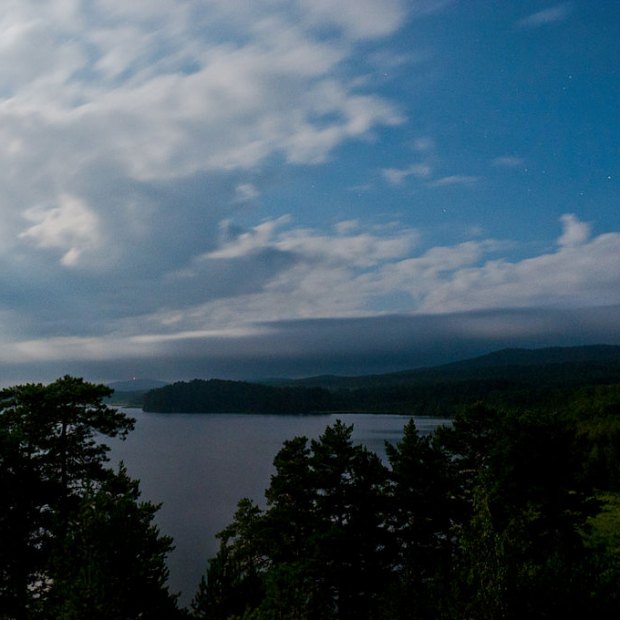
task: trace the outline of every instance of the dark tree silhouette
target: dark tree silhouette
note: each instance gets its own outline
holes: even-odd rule
[[[139,502],[137,482],[131,481],[123,469],[116,473],[106,466],[108,448],[103,441],[106,437],[124,437],[133,428],[134,420],[104,403],[111,392],[110,388],[67,376],[48,385],[26,384],[0,390],[0,489],[3,501],[0,505],[0,617],[20,619],[39,618],[120,618],[157,617],[148,614],[147,599],[172,601],[165,586],[164,556],[170,548],[170,540],[160,536],[151,523],[157,507]],[[123,575],[136,587],[131,605],[123,603],[123,589],[115,586]],[[127,536],[131,532],[134,547],[130,546]],[[123,607],[117,614],[114,610],[117,604]],[[130,561],[132,549],[138,554]]]

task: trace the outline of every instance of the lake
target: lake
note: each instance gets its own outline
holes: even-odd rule
[[[263,505],[263,492],[269,484],[273,459],[284,440],[300,435],[315,438],[337,419],[354,426],[353,439],[385,458],[384,441],[397,442],[409,417],[400,415],[347,414],[310,416],[292,415],[206,414],[153,414],[134,409],[123,410],[136,419],[136,428],[124,442],[110,441],[112,462],[124,461],[130,475],[140,480],[143,499],[163,504],[156,518],[162,532],[173,537],[176,548],[168,560],[171,590],[182,593],[180,604],[189,603],[206,568],[208,559],[217,552],[216,534],[230,522],[239,499],[248,497]],[[447,420],[440,418],[420,417],[415,419],[419,431],[426,434]]]

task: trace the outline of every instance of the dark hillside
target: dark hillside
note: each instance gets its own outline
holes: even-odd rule
[[[583,392],[583,388],[620,384],[620,347],[598,346],[532,350],[510,349],[473,359],[442,366],[381,375],[354,377],[323,376],[299,380],[287,380],[278,385],[216,380],[177,383],[148,392],[144,398],[144,411],[173,412],[248,412],[252,413],[388,412],[422,415],[452,416],[464,406],[483,400],[496,407],[555,408],[568,405]]]
[[[595,345],[578,347],[559,347],[536,349],[505,349],[474,358],[439,366],[418,368],[394,373],[344,377],[333,375],[325,375],[295,380],[280,379],[282,385],[320,386],[329,389],[350,389],[407,384],[426,384],[434,381],[442,383],[448,380],[490,379],[497,378],[516,378],[529,379],[539,377],[540,367],[545,367],[544,377],[554,377],[558,380],[564,380],[584,370],[596,380],[601,380],[608,375],[615,376],[616,370],[620,365],[620,346],[606,345]],[[279,380],[271,379],[270,384],[277,384]]]

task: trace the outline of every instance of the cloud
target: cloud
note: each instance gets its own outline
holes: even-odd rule
[[[587,242],[588,238],[590,237],[591,227],[588,223],[581,222],[574,214],[565,214],[560,218],[563,225],[563,232],[558,241],[558,245],[565,248],[569,248],[582,245]]]
[[[533,347],[601,343],[620,343],[620,327],[617,320],[620,306],[569,309],[509,309],[427,315],[404,315],[394,314],[369,317],[274,322],[265,328],[219,334],[190,334],[176,342],[145,338],[128,341],[103,339],[31,342],[19,349],[7,348],[0,351],[0,368],[4,382],[21,381],[26,370],[28,380],[46,380],[63,372],[85,375],[98,380],[132,376],[155,376],[171,380],[217,377],[252,379],[279,376],[306,376],[326,373],[357,374],[392,371],[443,363],[478,355],[502,348],[518,346]],[[67,355],[67,346],[72,347],[73,356]]]
[[[32,242],[36,247],[60,249],[63,254],[60,261],[63,266],[73,267],[78,264],[84,252],[99,248],[100,242],[98,231],[98,218],[80,199],[67,195],[59,195],[59,206],[48,208],[30,208],[24,214],[25,219],[36,223],[20,234],[20,237]]]
[[[229,221],[225,221],[221,223],[222,237],[225,240],[221,247],[205,255],[204,258],[209,259],[219,259],[236,258],[252,254],[256,251],[263,249],[270,243],[274,230],[280,225],[290,221],[290,216],[284,216],[275,220],[269,220],[252,228],[251,230],[237,233]]]
[[[432,174],[432,169],[430,165],[426,163],[417,163],[403,169],[390,168],[381,170],[383,176],[391,185],[401,185],[408,177],[412,176],[419,179],[427,178]]]
[[[393,252],[381,254],[384,261],[371,272],[356,273],[340,264],[341,274],[332,273],[327,280],[330,284],[327,288],[318,286],[309,295],[320,295],[326,303],[333,293],[340,299],[337,291],[348,291],[350,303],[349,314],[370,312],[372,308],[394,308],[402,312],[442,312],[475,310],[487,308],[556,306],[569,304],[573,306],[620,303],[620,234],[606,234],[587,241],[589,228],[572,216],[567,215],[562,218],[564,229],[556,251],[513,262],[503,258],[487,258],[507,248],[506,244],[491,240],[470,241],[453,246],[431,248],[420,256],[397,258],[398,245],[392,245]],[[311,288],[313,281],[300,278],[299,282]],[[344,309],[341,302],[337,307]]]
[[[0,302],[9,337],[38,342],[40,338],[98,337],[101,333],[131,335],[143,319],[176,316],[178,307],[257,291],[298,258],[295,253],[257,245],[257,264],[252,253],[206,262],[200,258],[217,249],[223,224],[258,199],[276,175],[287,176],[286,168],[315,165],[328,160],[344,142],[370,139],[376,130],[405,120],[397,106],[360,80],[354,59],[366,41],[378,49],[381,37],[394,33],[407,19],[406,3],[365,0],[359,15],[350,3],[339,13],[326,3],[224,0],[197,3],[192,0],[132,1],[109,0],[42,3],[32,0],[6,1],[0,26],[0,141],[0,218],[0,283],[6,294]]]
[[[471,185],[475,184],[480,180],[479,177],[466,175],[449,175],[436,179],[428,184],[432,187],[443,187],[457,185]]]
[[[12,361],[58,374],[60,368],[111,368],[115,358],[131,363],[180,364],[209,356],[234,365],[233,354],[265,360],[271,347],[281,360],[292,358],[303,337],[317,337],[316,351],[335,351],[336,342],[358,351],[353,326],[385,330],[385,341],[400,346],[398,331],[416,316],[458,312],[491,312],[510,305],[522,308],[615,304],[618,299],[618,234],[593,235],[590,225],[567,213],[562,219],[563,230],[553,250],[514,260],[507,245],[478,233],[451,244],[441,244],[415,225],[389,222],[383,227],[365,222],[362,209],[330,210],[331,203],[308,207],[309,197],[295,198],[296,176],[330,162],[334,164],[353,143],[380,140],[385,129],[405,124],[405,112],[391,97],[397,84],[374,83],[367,73],[378,59],[402,62],[398,32],[408,20],[434,15],[451,4],[445,1],[363,0],[255,0],[160,0],[72,0],[44,3],[34,0],[6,0],[0,22],[0,188],[0,290],[0,340],[5,371]],[[436,178],[428,161],[384,169],[382,178],[396,186],[413,177],[432,187],[473,185],[481,179],[461,174]],[[410,145],[422,160],[433,155],[433,141],[411,127],[418,139]],[[363,203],[372,196],[347,195],[336,200]],[[360,169],[358,192],[371,188]],[[506,155],[494,165],[517,165]]]
[[[429,137],[418,137],[413,142],[413,146],[414,150],[421,152],[426,152],[431,150],[434,148],[435,144],[433,139]]]
[[[235,197],[236,201],[242,203],[252,201],[256,199],[260,195],[260,191],[258,189],[254,184],[250,183],[240,183],[235,189]]]
[[[68,300],[53,280],[41,289],[45,302],[36,325],[39,335],[32,331],[32,307],[23,315],[3,310],[4,342],[1,363],[80,365],[84,368],[105,369],[132,363],[180,376],[181,368],[203,375],[209,367],[216,373],[256,375],[259,369],[314,371],[330,364],[353,370],[358,363],[379,364],[380,357],[400,367],[420,361],[408,348],[426,352],[430,359],[454,356],[454,346],[468,353],[516,343],[560,343],[571,339],[551,319],[561,315],[564,327],[577,320],[588,326],[588,337],[608,342],[620,335],[613,331],[612,308],[620,306],[620,233],[591,234],[589,226],[570,213],[561,217],[563,229],[554,250],[511,261],[508,254],[514,243],[481,238],[452,245],[423,248],[421,232],[399,226],[376,227],[349,220],[337,221],[329,231],[295,226],[293,217],[269,219],[248,229],[224,220],[215,249],[192,257],[183,269],[169,273],[164,281],[151,280],[132,292],[97,290],[97,283],[76,272],[70,287],[83,291],[82,298],[73,296],[73,306],[60,306]],[[54,336],[48,316],[59,317],[61,307],[68,313],[65,323],[57,323]],[[144,292],[156,288],[159,295],[149,297]]]
[[[573,307],[599,305],[611,305],[620,303],[620,233],[605,233],[588,241],[590,228],[568,213],[562,217],[563,232],[558,241],[558,247],[556,251],[512,262],[505,259],[489,260],[480,266],[459,268],[448,274],[429,291],[420,305],[420,310],[428,312],[451,312],[485,308],[520,307]]]
[[[371,316],[388,312],[429,314],[511,308],[572,307],[620,304],[620,234],[609,233],[588,239],[588,226],[570,214],[562,217],[563,229],[556,250],[514,261],[503,255],[515,244],[480,238],[450,246],[436,246],[419,253],[420,233],[414,230],[375,230],[342,222],[331,235],[307,228],[294,228],[290,219],[269,220],[249,230],[226,233],[218,249],[202,256],[194,262],[189,286],[198,286],[214,268],[223,268],[232,261],[247,260],[242,270],[250,282],[261,284],[242,290],[231,284],[229,294],[222,290],[218,296],[199,304],[177,308],[174,329],[182,331],[225,328],[235,325],[255,325],[267,321],[292,321],[313,318]],[[140,318],[139,325],[151,324],[151,331],[169,328],[167,313]]]
[[[300,4],[303,12],[310,23],[322,25],[329,24],[343,29],[346,34],[355,38],[371,38],[383,36],[392,32],[402,24],[406,16],[406,4],[400,0],[385,0],[379,3],[374,0],[341,0],[336,3],[331,0],[303,0]]]
[[[0,174],[4,251],[32,252],[65,249],[61,259],[67,268],[82,264],[95,245],[94,235],[84,233],[84,213],[80,216],[82,231],[58,232],[59,220],[67,221],[68,207],[60,205],[67,195],[84,207],[102,238],[119,241],[110,253],[118,266],[128,257],[125,249],[157,244],[160,226],[182,205],[163,199],[175,183],[201,183],[215,188],[205,193],[203,211],[186,212],[188,227],[196,229],[207,209],[221,218],[214,203],[230,206],[255,198],[260,192],[254,172],[283,164],[314,165],[327,160],[338,147],[349,140],[366,139],[379,127],[401,123],[405,119],[398,107],[357,81],[350,60],[357,54],[357,44],[392,34],[406,20],[406,5],[398,0],[343,4],[337,12],[331,3],[264,1],[253,3],[217,0],[207,3],[173,0],[157,3],[108,0],[93,3],[78,0],[42,6],[34,0],[9,1],[0,24],[2,88],[0,92]],[[25,233],[23,216],[35,224]]]
[[[536,28],[566,20],[572,11],[572,3],[562,3],[534,13],[527,16],[519,20],[516,25],[521,28]]]

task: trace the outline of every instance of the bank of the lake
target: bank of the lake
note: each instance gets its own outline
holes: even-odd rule
[[[239,499],[248,497],[262,504],[264,490],[269,484],[273,458],[285,440],[301,434],[314,439],[338,418],[354,426],[354,440],[383,456],[385,441],[398,442],[409,416],[385,414],[292,415],[204,414],[163,414],[145,413],[137,409],[126,409],[127,413],[136,419],[136,427],[125,442],[113,442],[112,461],[124,461],[131,475],[140,480],[144,499],[163,503],[157,519],[162,532],[174,537],[176,548],[169,560],[171,588],[182,593],[182,603],[188,603],[210,558],[218,550],[215,534],[229,523]],[[442,418],[416,417],[416,424],[421,432],[426,433],[448,421]]]

